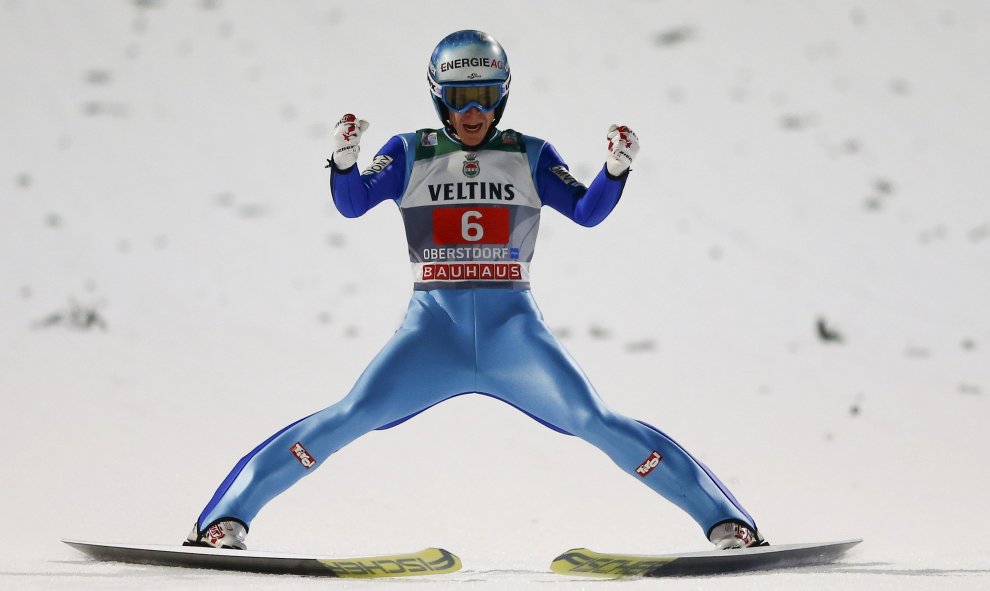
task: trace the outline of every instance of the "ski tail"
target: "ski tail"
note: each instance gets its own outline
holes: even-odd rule
[[[656,557],[610,554],[605,554],[593,551],[586,548],[574,548],[563,553],[552,561],[550,569],[554,572],[560,574],[607,578],[615,578],[644,576],[658,568],[676,559],[676,557]]]
[[[461,560],[451,552],[440,548],[428,548],[415,554],[348,559],[319,559],[320,563],[334,573],[336,577],[357,578],[385,578],[445,574],[456,572],[462,568]]]

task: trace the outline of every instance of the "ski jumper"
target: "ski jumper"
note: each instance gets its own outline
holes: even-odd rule
[[[484,145],[470,151],[440,129],[393,136],[362,173],[354,166],[344,172],[331,167],[331,188],[335,205],[345,217],[358,217],[385,200],[396,202],[404,220],[415,287],[402,325],[341,401],[280,430],[241,459],[221,485],[196,522],[200,532],[219,520],[236,520],[248,527],[262,507],[350,442],[371,430],[392,428],[446,399],[475,392],[504,401],[557,432],[582,438],[607,454],[619,467],[683,509],[709,534],[714,525],[736,519],[756,529],[755,523],[724,485],[702,464],[657,428],[610,411],[546,325],[529,289],[529,264],[533,257],[542,206],[547,205],[583,226],[593,226],[604,220],[618,202],[628,173],[614,178],[603,168],[588,188],[575,180],[554,148],[545,141],[509,130],[496,132]]]

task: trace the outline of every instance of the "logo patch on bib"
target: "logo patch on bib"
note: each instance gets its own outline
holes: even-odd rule
[[[477,160],[477,154],[469,152],[465,156],[465,160],[462,166],[462,171],[465,177],[470,178],[477,177],[480,173],[480,165]]]

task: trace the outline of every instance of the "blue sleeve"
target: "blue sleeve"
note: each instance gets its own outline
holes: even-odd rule
[[[359,217],[378,204],[386,200],[400,198],[405,187],[406,179],[406,146],[401,136],[393,136],[376,155],[372,163],[363,173],[359,172],[356,164],[345,170],[340,170],[331,159],[330,165],[331,173],[331,193],[334,204],[341,214],[349,218]]]
[[[543,204],[548,205],[582,226],[591,227],[601,223],[612,211],[620,199],[628,174],[628,169],[623,175],[616,177],[609,174],[604,166],[590,185],[586,187],[569,174],[567,166],[552,145],[547,143],[543,145],[534,175],[534,179]]]

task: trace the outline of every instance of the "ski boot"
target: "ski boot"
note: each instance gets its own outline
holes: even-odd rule
[[[246,550],[246,545],[244,540],[247,533],[246,527],[238,521],[225,520],[214,523],[200,534],[196,523],[183,545],[188,546],[211,547],[221,549],[227,549]]]
[[[746,524],[736,521],[728,521],[716,525],[709,534],[710,541],[720,550],[727,550],[770,545],[759,533]]]

